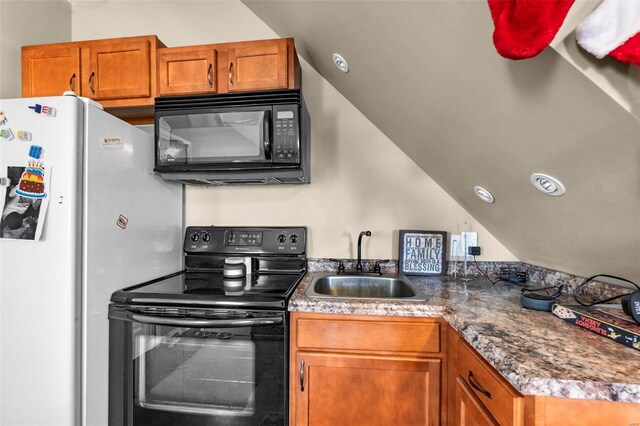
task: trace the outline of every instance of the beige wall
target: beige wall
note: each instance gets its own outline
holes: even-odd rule
[[[13,98],[21,96],[21,46],[68,41],[71,39],[71,5],[65,0],[24,1],[0,0],[0,98]]]
[[[440,187],[311,67],[303,63],[304,94],[312,117],[312,184],[297,186],[210,188],[187,188],[186,199],[187,224],[248,225],[307,225],[310,231],[309,251],[310,257],[355,257],[354,241],[359,231],[369,229],[374,235],[364,245],[364,256],[371,258],[397,258],[397,229],[445,230],[458,233],[466,220],[469,230],[478,232],[484,260],[514,260],[513,255],[507,250]],[[278,37],[275,33],[238,1],[152,2],[96,2],[74,1],[73,6],[72,38],[76,40],[156,33],[165,44],[171,46]]]

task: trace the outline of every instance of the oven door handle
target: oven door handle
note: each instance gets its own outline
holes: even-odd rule
[[[132,312],[126,311],[125,316],[128,320],[144,324],[168,325],[182,327],[197,327],[201,328],[218,327],[239,327],[254,326],[277,325],[283,323],[283,318],[279,316],[260,318],[234,319],[204,319],[182,318],[173,318],[154,316],[143,315]]]

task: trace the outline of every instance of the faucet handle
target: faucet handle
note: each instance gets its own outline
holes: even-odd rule
[[[380,274],[380,275],[382,274],[381,269],[381,264],[389,262],[389,259],[385,259],[383,260],[379,260],[375,262],[374,268],[374,272]]]
[[[344,273],[345,271],[345,266],[343,262],[343,261],[344,260],[331,258],[327,260],[338,263],[338,268],[337,273],[340,274]]]

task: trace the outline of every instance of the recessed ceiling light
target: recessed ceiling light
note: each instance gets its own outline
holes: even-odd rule
[[[546,194],[552,196],[562,196],[565,192],[565,188],[563,184],[557,179],[551,176],[541,173],[533,173],[530,178],[531,182],[537,189]]]
[[[333,61],[339,70],[345,73],[349,72],[349,67],[347,62],[340,54],[336,53],[335,52],[332,56]]]
[[[483,201],[490,204],[494,203],[495,199],[493,195],[487,190],[484,188],[480,186],[475,186],[474,189],[474,193]]]

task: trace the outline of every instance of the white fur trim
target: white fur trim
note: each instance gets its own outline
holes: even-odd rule
[[[621,45],[640,31],[640,0],[603,0],[601,4],[590,14],[584,20],[576,29],[576,37],[580,46],[598,58],[602,58]]]

